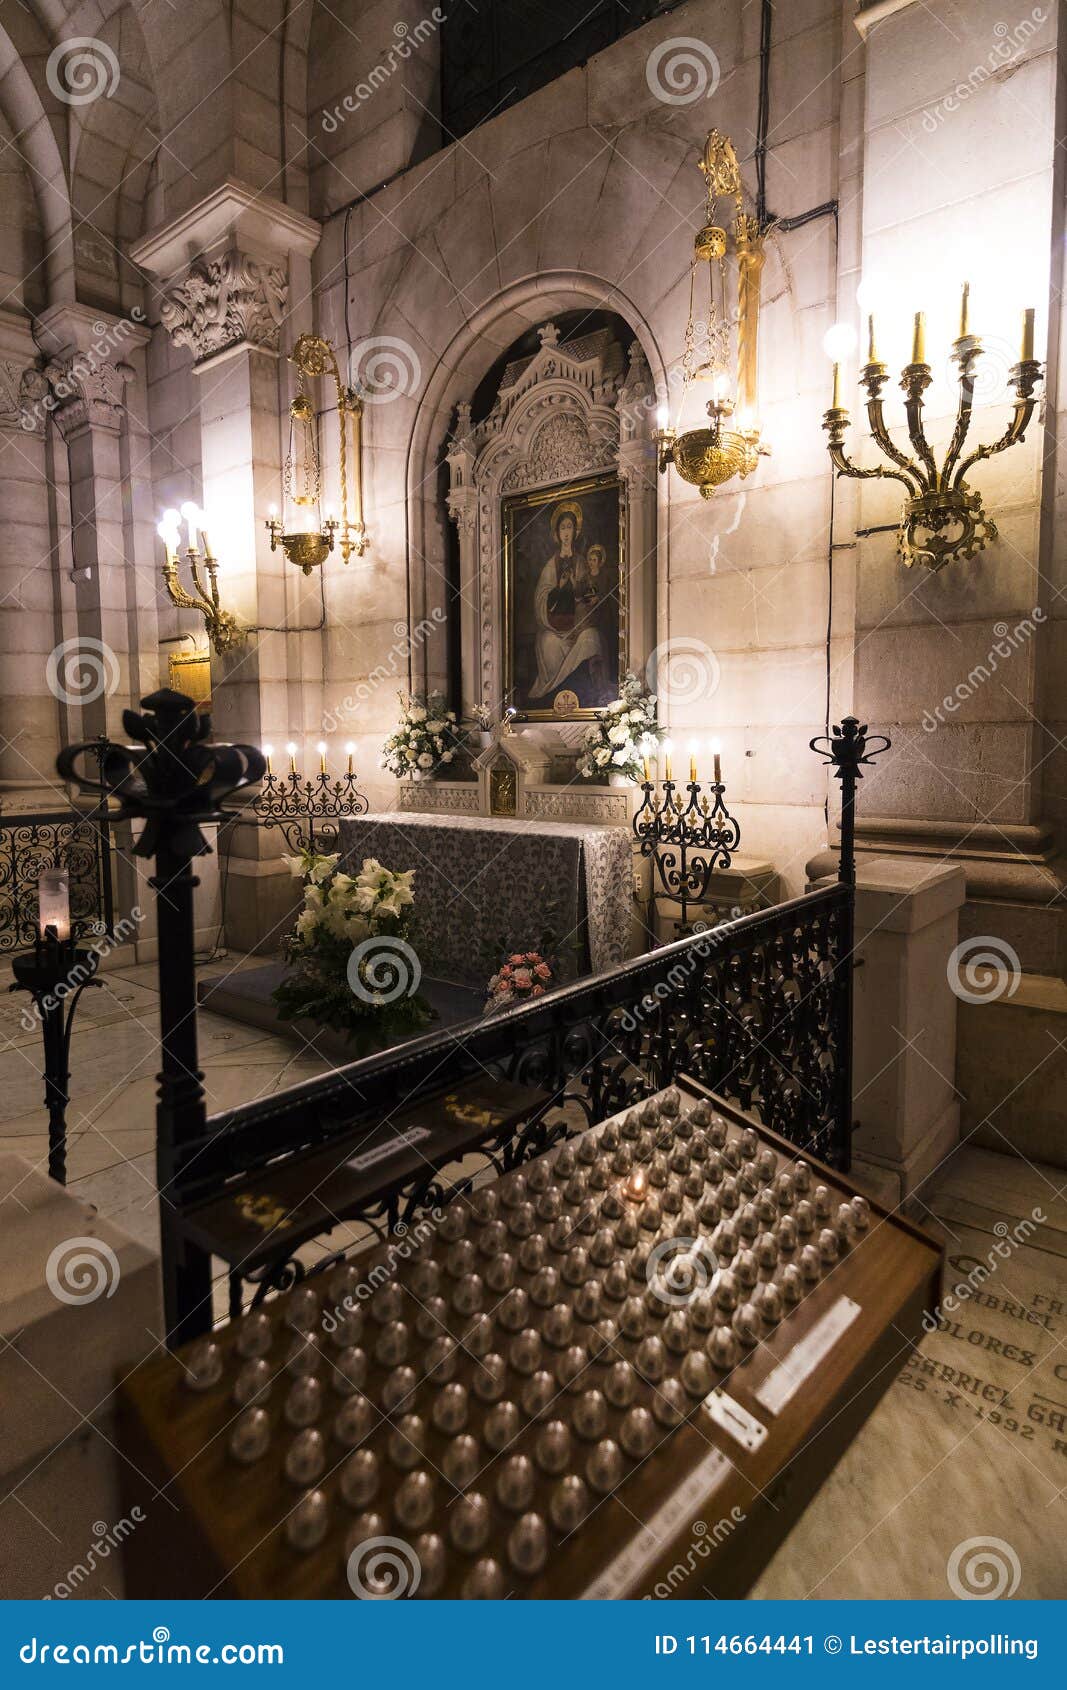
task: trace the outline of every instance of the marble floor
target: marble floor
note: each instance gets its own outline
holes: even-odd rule
[[[1067,1518],[1067,1182],[1061,1170],[965,1146],[927,1187],[924,1222],[944,1236],[950,1264],[946,1284],[960,1286],[955,1305],[914,1354],[902,1337],[899,1375],[751,1593],[766,1597],[946,1597],[961,1592],[1043,1598],[1067,1598],[1067,1566],[1062,1549]],[[105,974],[102,989],[84,996],[72,1041],[69,1188],[134,1237],[157,1249],[158,1229],[153,1173],[153,1121],[159,1040],[154,963]],[[211,1110],[264,1095],[321,1072],[328,1064],[306,1047],[205,1012],[200,1016],[201,1060]],[[19,1002],[5,996],[0,1001],[0,1145],[44,1168],[47,1154],[37,1032],[23,1028]],[[233,957],[210,966],[211,975],[247,965],[248,958]]]

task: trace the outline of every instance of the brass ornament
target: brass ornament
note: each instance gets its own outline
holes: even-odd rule
[[[680,436],[670,427],[657,432],[660,472],[673,463],[682,479],[698,488],[706,500],[728,480],[749,475],[767,449],[760,444],[760,431],[755,422],[758,388],[757,355],[760,280],[764,259],[763,236],[756,219],[744,211],[741,176],[736,154],[729,138],[712,129],[706,140],[699,164],[707,192],[706,219],[694,238],[694,255],[690,271],[690,302],[681,363],[685,390],[699,380],[713,383],[713,395],[706,408],[710,426],[690,430]],[[736,315],[727,306],[726,259],[732,239],[737,265]],[[716,216],[718,200],[732,201],[733,219],[729,230]],[[707,265],[707,307],[697,308],[697,283]],[[744,427],[728,426],[735,409]],[[732,375],[730,354],[734,333],[737,343]]]
[[[323,376],[332,378],[335,388],[339,425],[338,465],[341,502],[341,522],[327,517],[319,532],[283,532],[283,524],[272,516],[267,523],[273,552],[280,543],[287,557],[307,575],[323,564],[337,541],[345,564],[353,551],[362,556],[368,543],[363,517],[362,482],[362,425],[363,401],[357,393],[344,387],[332,345],[320,336],[302,333],[289,356],[300,372],[300,388],[290,404],[290,445],[283,476],[285,490],[292,503],[301,507],[318,505],[321,491],[314,406],[305,388],[305,381]],[[348,423],[351,419],[355,467],[354,520],[349,520],[348,479]]]
[[[935,572],[957,559],[971,560],[998,535],[997,525],[985,510],[980,493],[965,479],[972,466],[1021,442],[1036,406],[1035,389],[1044,372],[1041,363],[1026,355],[1010,369],[1008,379],[1015,392],[1013,417],[999,440],[979,445],[965,458],[963,452],[972,421],[976,362],[982,352],[981,340],[967,331],[967,290],[965,286],[959,337],[953,342],[953,359],[958,365],[960,391],[956,421],[946,454],[939,468],[926,436],[923,421],[923,396],[932,379],[931,365],[925,361],[924,323],[917,316],[914,360],[905,366],[900,377],[912,455],[895,444],[886,425],[882,390],[888,378],[888,368],[875,353],[873,319],[869,324],[869,357],[859,376],[866,391],[868,423],[875,442],[890,464],[863,469],[847,456],[844,443],[850,412],[837,402],[837,370],[835,374],[835,401],[822,418],[830,457],[839,475],[860,479],[896,479],[907,489],[897,536],[897,551],[906,568],[919,564]]]

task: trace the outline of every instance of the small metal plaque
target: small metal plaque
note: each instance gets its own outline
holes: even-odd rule
[[[842,1296],[820,1318],[804,1337],[795,1344],[788,1354],[766,1378],[755,1393],[757,1401],[772,1415],[777,1415],[826,1355],[840,1336],[861,1313],[860,1306],[848,1296]]]
[[[767,1436],[767,1428],[732,1397],[720,1388],[716,1388],[704,1399],[703,1408],[715,1425],[729,1434],[747,1453],[758,1449]]]
[[[721,1451],[713,1448],[701,1461],[691,1474],[678,1485],[652,1517],[587,1588],[582,1594],[583,1600],[614,1600],[626,1596],[683,1524],[694,1526],[693,1514],[720,1486],[731,1470],[731,1463]]]
[[[345,1166],[356,1172],[361,1172],[405,1148],[415,1144],[429,1136],[429,1128],[416,1126],[408,1129],[348,1160]]]

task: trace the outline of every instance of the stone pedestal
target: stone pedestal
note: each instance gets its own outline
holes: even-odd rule
[[[0,1587],[9,1598],[122,1596],[119,1546],[136,1535],[139,1521],[121,1517],[113,1423],[113,1392],[116,1381],[156,1348],[162,1329],[158,1259],[15,1154],[0,1154],[0,1496]]]
[[[634,858],[643,870],[646,897],[649,889],[656,896],[655,915],[656,936],[661,942],[669,943],[693,931],[697,924],[713,926],[773,905],[779,900],[779,877],[772,863],[754,856],[736,854],[728,869],[721,869],[710,878],[707,898],[699,905],[689,905],[689,921],[682,925],[680,903],[665,897],[658,889],[659,881],[648,859]]]
[[[960,1109],[955,1085],[957,1002],[950,980],[949,960],[957,944],[959,912],[965,898],[965,874],[961,866],[876,858],[860,862],[856,898],[856,954],[854,1036],[854,1171],[883,1200],[896,1205],[910,1198],[958,1144]]]

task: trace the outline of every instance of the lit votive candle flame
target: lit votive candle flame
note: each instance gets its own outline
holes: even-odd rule
[[[353,762],[354,750],[354,742],[349,742],[346,747],[347,755],[347,773],[351,776],[354,772]]]
[[[289,759],[289,770],[290,774],[296,774],[296,764],[295,760],[297,747],[294,742],[289,742],[286,747],[286,751]]]
[[[631,1173],[625,1187],[625,1194],[632,1202],[643,1202],[647,1193],[647,1177],[646,1170],[642,1167],[635,1167]]]
[[[326,771],[326,755],[327,747],[325,742],[319,742],[317,747],[319,755],[320,773],[325,775]]]

